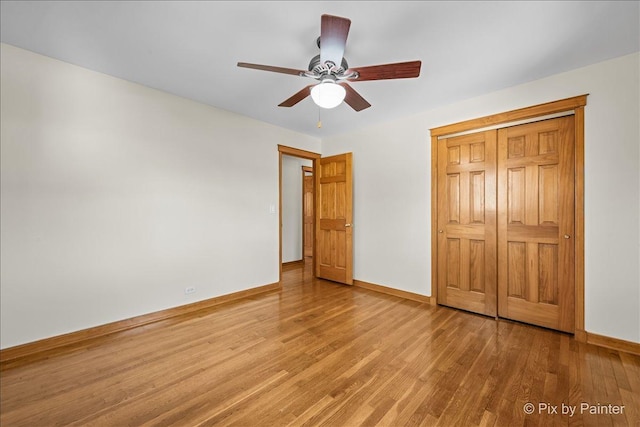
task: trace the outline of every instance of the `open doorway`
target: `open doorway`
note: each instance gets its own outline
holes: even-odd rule
[[[315,271],[315,243],[308,245],[311,249],[311,255],[305,258],[305,253],[303,237],[305,232],[311,233],[313,243],[315,239],[315,215],[313,214],[316,201],[315,187],[310,197],[311,205],[311,224],[305,228],[305,213],[303,209],[305,170],[315,170],[317,161],[320,157],[320,154],[284,146],[278,144],[279,158],[279,229],[280,237],[279,241],[280,249],[279,277],[282,281],[282,271],[283,265],[294,265],[298,262],[301,267],[307,258],[311,264],[311,271]]]
[[[279,159],[279,279],[282,283],[283,244],[283,157],[290,156],[311,160],[314,173],[313,206],[314,215],[313,222],[314,238],[311,267],[314,277],[322,278],[349,285],[353,285],[353,234],[352,230],[353,202],[352,153],[343,153],[321,158],[320,154],[284,146],[278,144]]]
[[[312,175],[305,179],[306,174],[313,169],[311,160],[288,155],[282,155],[282,201],[282,265],[304,264],[306,257],[312,257],[312,246],[309,246],[313,231],[313,216],[310,222],[306,214],[313,211],[312,200],[314,187],[308,188],[309,179],[314,179]],[[305,187],[312,192],[305,194]]]

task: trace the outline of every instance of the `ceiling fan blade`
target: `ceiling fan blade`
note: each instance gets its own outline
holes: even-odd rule
[[[305,71],[295,69],[279,67],[265,65],[246,63],[242,62],[238,62],[237,65],[238,67],[254,69],[273,72],[294,75],[301,76],[305,74]]]
[[[325,14],[321,16],[320,54],[320,59],[322,64],[328,61],[332,61],[335,65],[340,66],[342,62],[347,38],[351,22],[350,20],[345,18]]]
[[[392,79],[414,78],[420,76],[421,60],[408,62],[387,64],[355,68],[351,68],[345,73],[347,74],[351,72],[358,72],[359,76],[354,79],[348,79],[352,82],[377,80]]]
[[[353,108],[357,112],[368,108],[372,105],[367,101],[356,91],[348,84],[345,82],[341,82],[340,85],[344,87],[346,91],[346,95],[344,101],[346,103]]]
[[[280,107],[291,107],[295,105],[310,95],[311,88],[315,85],[309,85],[304,88],[289,98],[278,105]]]

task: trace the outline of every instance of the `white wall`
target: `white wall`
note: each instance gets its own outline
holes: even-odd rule
[[[278,215],[269,213],[270,205],[278,206],[278,144],[319,152],[320,141],[313,138],[2,44],[1,49],[1,266],[0,346],[4,348],[278,281]],[[184,295],[184,287],[196,287],[195,294]]]
[[[589,93],[585,112],[585,200],[586,244],[585,265],[586,331],[632,341],[640,342],[640,225],[638,219],[640,215],[640,89],[639,54],[633,54],[443,107],[408,118],[323,140],[322,155],[328,155],[350,151],[354,153],[354,278],[425,295],[430,295],[430,128],[496,113]]]
[[[302,166],[312,166],[312,161],[291,156],[283,155],[282,160],[282,262],[298,261],[303,259],[302,246],[302,229],[303,225],[302,212]]]

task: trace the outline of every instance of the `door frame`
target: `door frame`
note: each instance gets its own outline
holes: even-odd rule
[[[282,156],[285,155],[310,160],[312,161],[312,167],[314,171],[317,170],[317,163],[321,156],[320,154],[304,150],[278,144],[278,163],[279,183],[278,210],[279,250],[279,278],[278,280],[281,285],[282,279]],[[315,276],[316,258],[316,247],[315,240],[312,250],[313,275]],[[316,194],[316,189],[314,184],[312,201],[314,212],[316,208],[315,204]],[[313,228],[315,234],[316,221],[314,213],[314,221]]]
[[[467,132],[494,129],[546,119],[549,116],[574,115],[575,135],[575,194],[574,198],[575,214],[575,237],[574,241],[575,257],[574,271],[575,283],[575,327],[574,336],[578,341],[586,342],[584,299],[584,108],[587,103],[587,94],[496,114],[430,129],[431,139],[431,303],[437,306],[437,262],[438,258],[437,213],[438,200],[437,196],[438,174],[437,164],[438,152],[438,140],[444,137]]]

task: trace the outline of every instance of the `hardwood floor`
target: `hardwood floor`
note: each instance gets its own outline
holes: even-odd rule
[[[283,291],[262,295],[105,337],[16,364],[0,373],[1,426],[113,426],[146,425],[205,426],[220,425],[252,426],[299,425],[365,426],[582,425],[640,425],[640,357],[576,342],[571,336],[549,330],[430,305],[311,278],[309,269],[284,269]],[[532,402],[533,415],[526,415],[523,407]],[[592,414],[582,404],[590,404],[599,414]],[[573,416],[561,412],[576,408]]]

